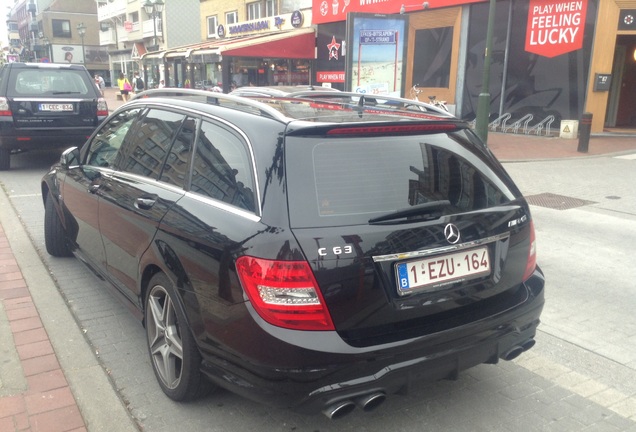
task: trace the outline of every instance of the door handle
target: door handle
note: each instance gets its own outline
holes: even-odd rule
[[[147,210],[151,209],[157,200],[153,198],[137,198],[135,201],[135,206],[140,209]]]

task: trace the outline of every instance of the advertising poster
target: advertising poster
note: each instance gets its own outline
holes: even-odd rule
[[[84,60],[81,46],[72,45],[52,45],[52,56],[54,61],[58,63],[71,63],[80,64],[84,63]]]
[[[383,94],[397,96],[402,94],[404,79],[404,60],[406,53],[406,32],[408,28],[408,16],[402,15],[393,16],[368,14],[349,14],[347,24],[346,88],[350,91],[366,94]]]
[[[525,48],[527,52],[550,58],[570,52],[581,49],[583,45],[588,0],[567,1],[563,0],[530,0],[529,6]]]
[[[316,75],[315,79],[317,83],[339,89],[344,91],[345,75],[346,41],[345,42],[346,33],[346,22],[333,23],[318,25],[317,30],[316,45],[317,49],[316,68]]]

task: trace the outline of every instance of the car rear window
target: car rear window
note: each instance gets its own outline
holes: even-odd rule
[[[94,86],[88,77],[85,71],[69,69],[35,68],[31,69],[16,69],[11,73],[11,77],[8,88],[8,94],[13,97],[46,96],[63,96],[67,95],[71,97],[94,95],[94,89],[90,86]]]
[[[511,185],[497,174],[498,166],[491,163],[480,151],[470,150],[474,145],[465,137],[464,132],[450,134],[439,134],[416,136],[360,138],[304,138],[288,137],[285,145],[287,181],[289,193],[290,218],[293,227],[330,226],[365,223],[375,216],[429,202],[449,200],[451,213],[473,211],[505,203],[515,198]]]

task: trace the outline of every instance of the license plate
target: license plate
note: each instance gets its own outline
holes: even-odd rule
[[[51,111],[55,112],[68,111],[73,111],[73,104],[40,104],[39,109],[41,111]]]
[[[396,264],[396,270],[399,295],[405,295],[413,291],[432,290],[453,282],[470,279],[490,274],[491,269],[487,246],[482,248],[474,249],[417,260],[403,262]]]

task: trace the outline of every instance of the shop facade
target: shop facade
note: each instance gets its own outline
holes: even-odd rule
[[[226,93],[237,87],[252,85],[259,86],[295,85],[310,84],[315,48],[315,32],[311,24],[311,10],[306,10],[244,22],[240,22],[227,26],[219,26],[217,32],[218,38],[202,43],[147,54],[141,57],[145,75],[164,80],[166,86],[175,87],[208,89],[219,85]]]
[[[636,61],[636,1],[602,0],[496,0],[490,70],[490,89],[482,89],[486,40],[490,1],[441,1],[406,4],[401,1],[340,3],[314,0],[314,22],[317,26],[315,83],[363,93],[397,94],[409,98],[432,95],[446,101],[456,115],[470,121],[475,120],[479,93],[490,93],[490,122],[503,130],[518,121],[526,133],[545,133],[550,126],[554,132],[562,120],[579,120],[585,111],[593,114],[592,133],[611,128],[636,128],[636,104],[631,104]]]

